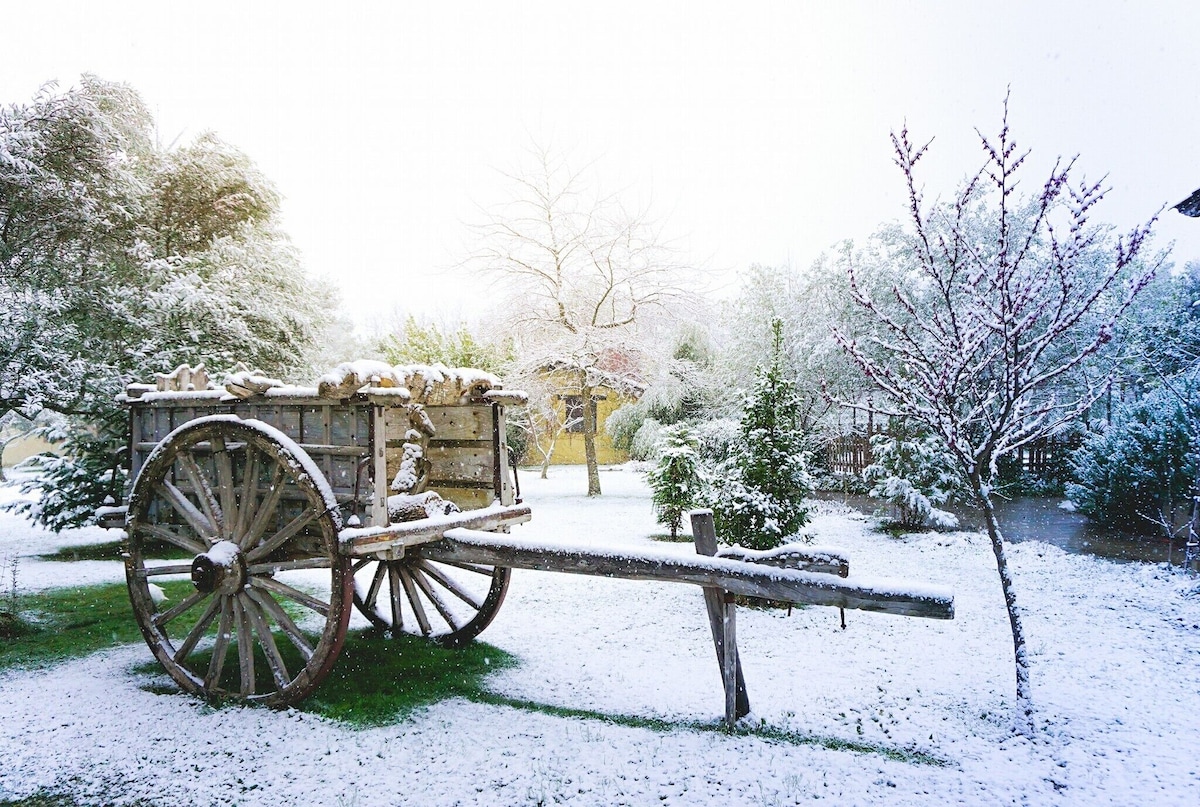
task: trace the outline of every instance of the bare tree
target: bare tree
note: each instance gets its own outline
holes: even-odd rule
[[[905,178],[909,199],[911,273],[907,283],[893,286],[890,301],[866,294],[852,264],[849,270],[852,297],[879,326],[875,336],[857,339],[835,332],[835,338],[891,403],[874,409],[921,422],[942,439],[955,460],[984,519],[995,558],[1010,623],[1014,652],[1019,731],[1031,731],[1033,706],[1025,634],[993,500],[996,460],[1083,413],[1103,391],[1103,385],[1066,383],[1085,360],[1110,340],[1115,323],[1158,268],[1138,261],[1154,220],[1113,241],[1107,229],[1090,225],[1088,216],[1107,191],[1100,184],[1070,183],[1074,160],[1056,162],[1038,195],[1021,204],[1014,195],[1018,173],[1029,152],[1018,152],[1008,130],[1007,99],[1000,133],[994,140],[978,133],[987,159],[951,204],[925,206],[915,178],[915,168],[929,146],[913,147],[906,128],[892,137],[895,159]]]
[[[535,149],[533,168],[519,175],[507,175],[516,188],[513,201],[489,212],[479,230],[482,246],[473,259],[498,278],[507,296],[508,320],[516,337],[517,373],[527,378],[553,373],[571,379],[567,394],[578,397],[583,405],[582,430],[588,473],[588,496],[601,494],[596,447],[596,390],[602,384],[620,389],[641,364],[647,316],[682,296],[675,280],[674,254],[663,241],[658,228],[643,215],[631,214],[615,198],[590,195],[582,175],[544,149]]]

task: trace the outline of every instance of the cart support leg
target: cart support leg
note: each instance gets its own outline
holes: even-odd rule
[[[733,730],[738,719],[748,713],[749,707],[744,682],[741,677],[740,659],[737,651],[734,595],[722,591],[723,619],[723,656],[722,660],[723,682],[725,693],[725,703],[726,721],[729,729]],[[739,697],[745,703],[739,704]]]
[[[703,591],[718,661],[721,667],[726,704],[726,723],[731,730],[738,720],[751,712],[736,643],[736,608],[732,594],[721,589],[705,587]],[[711,510],[697,510],[690,513],[691,523],[697,554],[713,556],[718,551],[712,514]]]

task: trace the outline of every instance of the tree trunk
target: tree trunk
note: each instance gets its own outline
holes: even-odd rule
[[[0,441],[0,483],[7,483],[8,479],[4,471],[3,462],[3,454],[6,449],[8,444],[15,441],[17,435],[14,435],[4,440]]]
[[[583,412],[583,427],[582,431],[584,440],[585,460],[587,465],[588,485],[588,496],[601,496],[601,490],[598,469],[598,462],[595,442],[597,419],[597,409],[596,402],[593,397],[593,391],[586,378],[586,371],[582,371],[580,375],[580,388]]]
[[[541,464],[540,479],[548,479],[548,469],[551,463],[556,437],[552,435],[547,450],[542,452],[543,456],[543,460]]]
[[[1009,620],[1013,642],[1016,682],[1016,700],[1017,710],[1015,727],[1018,733],[1031,737],[1034,728],[1032,719],[1033,707],[1028,658],[1020,610],[1007,560],[1002,536],[995,511],[989,494],[978,479],[973,484],[975,497],[984,515],[988,534],[995,557]]]

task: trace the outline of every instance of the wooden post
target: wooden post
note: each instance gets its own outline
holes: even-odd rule
[[[736,644],[736,608],[732,594],[716,587],[705,587],[703,591],[718,661],[722,670],[722,680],[726,697],[726,721],[729,728],[734,729],[737,720],[750,712],[748,697]],[[717,546],[712,510],[703,509],[689,513],[697,554],[715,557]]]
[[[720,591],[723,609],[722,629],[723,637],[721,658],[725,696],[725,709],[727,726],[732,731],[735,727],[737,719],[749,713],[748,698],[741,675],[740,659],[737,652],[736,641],[736,625],[735,620],[736,608],[733,594],[725,591]],[[739,697],[743,700],[744,704],[738,704]]]

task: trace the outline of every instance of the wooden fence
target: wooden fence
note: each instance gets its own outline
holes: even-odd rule
[[[1014,456],[1015,465],[1036,478],[1055,474],[1061,466],[1064,454],[1072,451],[1079,446],[1078,436],[1073,436],[1066,438],[1052,436],[1040,438],[1018,449]],[[865,468],[873,462],[869,435],[860,432],[837,436],[826,444],[826,455],[829,469],[834,473],[860,475]],[[882,428],[874,433],[883,433]]]
[[[835,473],[860,476],[862,472],[873,461],[869,436],[863,433],[854,433],[839,436],[832,439],[826,446],[826,453],[829,470]]]

